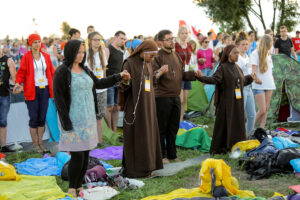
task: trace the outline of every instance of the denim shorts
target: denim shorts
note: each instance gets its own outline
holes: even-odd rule
[[[265,91],[267,90],[263,90],[253,89],[253,94],[255,95],[263,93],[267,92]]]
[[[191,82],[189,81],[182,81],[182,84],[181,85],[183,90],[191,90],[192,88]]]
[[[101,120],[105,115],[107,104],[107,91],[104,91],[100,93],[95,94],[97,95],[97,103],[98,113],[96,113],[96,118],[97,120]]]
[[[117,86],[113,86],[107,89],[107,106],[117,106],[118,104],[118,90]]]
[[[0,96],[0,127],[7,127],[7,118],[10,107],[10,96]]]

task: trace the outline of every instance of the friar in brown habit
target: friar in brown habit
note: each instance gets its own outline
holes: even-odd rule
[[[213,154],[218,154],[225,153],[231,150],[232,146],[236,143],[240,141],[246,140],[245,125],[243,91],[243,87],[252,83],[254,79],[258,84],[259,82],[254,73],[250,75],[244,76],[242,71],[235,63],[238,59],[239,51],[234,45],[230,45],[225,48],[221,58],[219,67],[212,77],[202,76],[198,78],[201,82],[209,84],[216,84],[215,96],[216,116],[210,153]]]
[[[126,61],[123,62],[122,70],[127,70],[130,74],[132,78],[130,82],[126,83],[122,83],[119,87],[119,91],[123,93],[124,101],[124,121],[123,125],[124,143],[124,148],[122,164],[123,169],[123,173],[126,177],[130,177],[134,178],[139,177],[147,177],[152,175],[150,172],[163,168],[162,158],[158,125],[157,120],[154,90],[154,86],[156,79],[156,75],[154,77],[151,63],[156,55],[158,49],[156,43],[152,41],[143,41],[135,50]],[[161,75],[169,69],[165,66],[160,69],[156,74]]]

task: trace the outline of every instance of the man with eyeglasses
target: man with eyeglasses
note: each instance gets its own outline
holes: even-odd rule
[[[177,156],[176,151],[176,147],[175,143],[177,132],[179,128],[180,116],[181,105],[179,96],[181,91],[181,84],[182,80],[187,81],[192,81],[196,80],[195,75],[199,72],[189,71],[184,73],[184,65],[180,57],[174,50],[175,42],[174,44],[175,39],[171,31],[167,30],[163,30],[158,33],[158,39],[161,44],[161,48],[158,53],[153,62],[153,69],[155,74],[161,67],[168,65],[168,72],[160,76],[156,75],[157,80],[157,84],[155,90],[156,103],[158,124],[159,124],[160,139],[162,151],[163,161],[164,164],[169,163],[169,160],[172,160],[176,162],[180,161]]]

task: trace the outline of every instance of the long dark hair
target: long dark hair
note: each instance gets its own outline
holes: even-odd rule
[[[83,42],[79,40],[75,39],[71,40],[69,40],[66,44],[64,48],[64,59],[63,64],[69,67],[73,67],[72,66],[77,56],[80,46],[83,45]],[[84,67],[85,57],[84,55],[83,61],[80,64],[79,62],[79,66],[83,68]]]

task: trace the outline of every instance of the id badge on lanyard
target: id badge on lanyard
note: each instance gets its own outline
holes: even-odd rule
[[[150,80],[149,79],[145,79],[145,90],[146,92],[150,92],[151,91]]]
[[[103,73],[102,69],[98,68],[95,69],[96,73],[95,74],[98,79],[104,78],[103,77]]]
[[[236,99],[242,99],[241,89],[240,84],[240,79],[238,79],[238,83],[236,87],[235,92]]]
[[[44,84],[44,79],[42,78],[37,81],[41,84]],[[44,89],[46,87],[44,86],[39,86],[40,89]]]
[[[184,71],[186,72],[189,71],[189,65],[185,65]]]

